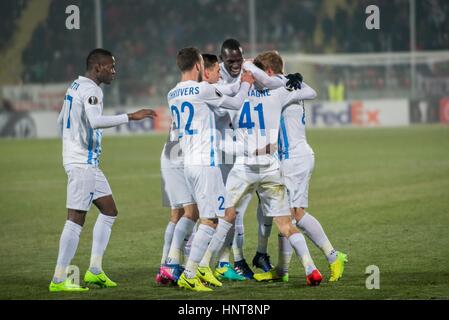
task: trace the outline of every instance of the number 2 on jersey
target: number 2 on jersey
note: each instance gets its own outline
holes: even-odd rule
[[[189,115],[186,123],[185,130],[186,135],[192,135],[197,134],[197,130],[193,129],[191,129],[191,125],[194,114],[194,106],[190,103],[186,101],[182,103],[181,108],[181,112],[184,114],[186,106],[189,110]]]
[[[191,103],[184,101],[181,105],[181,112],[183,113],[188,109],[189,113],[188,117],[184,131],[186,135],[193,135],[197,134],[197,130],[191,128],[193,118],[194,114],[194,107]],[[172,115],[177,118],[176,119],[175,124],[177,129],[180,129],[181,121],[180,116],[181,114],[179,110],[176,105],[172,105],[171,107],[171,111]],[[184,133],[179,132],[179,138],[181,138],[183,134]]]
[[[176,119],[175,122],[175,128],[179,130],[180,129],[180,114],[178,108],[177,109],[176,105],[172,105],[171,108],[172,117]],[[179,131],[178,138],[180,138],[182,137],[182,133]]]
[[[219,210],[225,210],[224,205],[225,198],[223,196],[219,196],[218,199],[218,201],[222,201],[221,202],[219,205]]]
[[[251,107],[249,101],[246,101],[242,108],[241,114],[239,120],[239,128],[244,128],[248,129],[248,133],[252,135],[252,129],[255,127],[255,123],[251,120]],[[258,112],[258,117],[261,133],[261,135],[265,135],[265,127],[263,111],[263,107],[262,103],[260,103],[253,109]]]

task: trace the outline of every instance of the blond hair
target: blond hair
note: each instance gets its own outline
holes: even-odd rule
[[[283,67],[284,65],[283,60],[277,51],[273,50],[274,51],[267,51],[260,54],[254,59],[254,64],[266,72],[268,69],[272,69],[275,74],[279,74],[283,73]]]

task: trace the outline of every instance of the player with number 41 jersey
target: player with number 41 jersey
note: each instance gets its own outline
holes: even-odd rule
[[[276,146],[278,141],[282,109],[292,103],[298,103],[302,100],[314,99],[317,92],[303,82],[300,90],[290,91],[284,88],[270,90],[256,85],[251,87],[246,100],[239,114],[233,120],[237,142],[244,145],[247,151],[244,155],[238,155],[234,166],[230,173],[226,184],[227,198],[226,210],[235,212],[235,208],[239,206],[241,200],[249,193],[257,191],[259,195],[263,214],[268,217],[272,217],[278,228],[281,235],[288,240],[303,264],[306,276],[307,285],[317,285],[322,281],[322,277],[313,262],[303,235],[291,223],[290,211],[286,189],[280,174],[278,156],[272,152],[275,147],[266,152],[265,145]],[[254,60],[254,64],[259,67],[270,75],[283,73],[283,61],[277,52],[272,52],[272,59],[265,61],[261,59],[262,53]]]

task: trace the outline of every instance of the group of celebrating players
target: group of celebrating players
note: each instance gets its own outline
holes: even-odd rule
[[[342,278],[347,255],[334,249],[318,220],[305,211],[308,206],[308,185],[314,165],[314,154],[306,139],[305,126],[304,100],[314,99],[317,93],[304,82],[300,74],[283,75],[283,60],[275,50],[259,54],[254,60],[244,60],[242,47],[236,39],[228,39],[222,43],[219,63],[218,57],[211,54],[201,54],[198,49],[191,47],[180,49],[176,62],[181,74],[181,80],[167,95],[168,105],[172,119],[169,135],[162,151],[161,162],[162,189],[164,205],[171,208],[170,220],[166,228],[160,268],[156,276],[157,283],[162,285],[172,283],[192,291],[212,291],[211,286],[221,287],[224,280],[288,281],[289,265],[294,250],[304,266],[307,285],[316,286],[323,280],[310,255],[303,233],[323,252],[329,264],[331,282]],[[76,252],[86,213],[94,203],[100,212],[94,227],[90,266],[84,276],[85,283],[106,287],[118,286],[102,270],[102,259],[107,246],[117,211],[109,184],[99,167],[101,148],[102,129],[119,125],[130,121],[156,117],[152,109],[142,109],[133,113],[111,116],[103,116],[103,94],[99,84],[108,84],[115,78],[115,59],[109,51],[95,48],[88,56],[86,74],[75,80],[68,88],[58,122],[63,142],[63,163],[68,177],[67,194],[68,217],[60,239],[58,257],[54,275],[49,287],[50,292],[68,291],[81,292],[89,289],[67,279],[67,269]],[[243,218],[254,191],[258,198],[257,218],[259,227],[257,252],[251,263],[264,272],[254,274],[243,256],[244,231]],[[267,253],[267,247],[273,220],[279,231],[278,265],[273,266]],[[232,251],[234,266],[229,260]]]
[[[161,155],[161,172],[165,206],[171,206],[171,218],[165,231],[163,252],[159,271],[155,280],[160,284],[175,283],[179,286],[194,291],[211,291],[210,286],[221,287],[224,280],[288,281],[288,270],[293,251],[299,256],[305,270],[306,284],[312,286],[319,285],[323,278],[313,261],[301,230],[323,251],[329,263],[331,275],[329,281],[338,281],[342,276],[347,255],[334,249],[319,222],[305,210],[308,206],[308,185],[314,165],[314,154],[305,137],[305,117],[303,101],[316,98],[316,92],[304,82],[300,74],[283,75],[283,60],[276,51],[260,53],[253,61],[244,61],[242,48],[236,39],[227,39],[222,45],[219,64],[216,55],[202,54],[195,48],[184,48],[178,52],[177,65],[181,72],[181,80],[168,94],[168,105],[173,119],[168,140]],[[254,191],[259,199],[257,213],[259,228],[257,253],[251,262],[265,272],[253,274],[243,255],[243,218]],[[266,250],[273,220],[279,230],[279,258],[277,266],[273,268]],[[234,255],[234,267],[230,262],[231,247]],[[184,252],[184,265],[181,264]]]

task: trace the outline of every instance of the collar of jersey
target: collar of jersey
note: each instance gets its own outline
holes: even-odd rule
[[[77,79],[82,80],[86,80],[92,83],[96,86],[99,87],[92,79],[79,75],[79,78]]]

